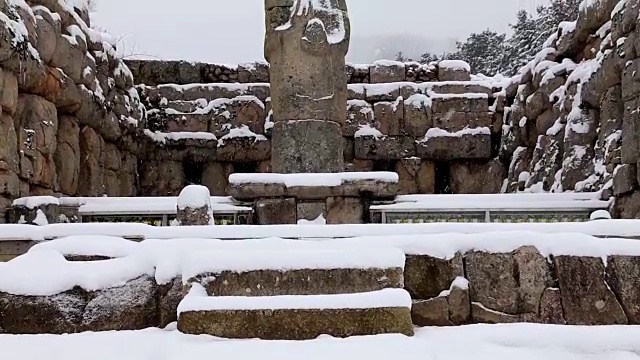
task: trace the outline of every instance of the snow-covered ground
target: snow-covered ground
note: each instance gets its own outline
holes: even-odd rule
[[[141,331],[127,332],[86,333],[60,336],[46,335],[24,336],[0,335],[0,347],[4,358],[26,360],[83,360],[89,357],[93,360],[196,360],[213,358],[247,360],[251,359],[270,360],[303,359],[307,360],[346,359],[386,360],[391,359],[451,360],[464,359],[483,360],[487,359],[530,360],[623,360],[640,359],[640,327],[631,326],[617,327],[580,327],[522,324],[505,325],[479,325],[451,328],[419,328],[413,338],[400,335],[389,335],[343,339],[324,337],[310,341],[223,340],[206,336],[188,336],[173,330],[150,329]]]

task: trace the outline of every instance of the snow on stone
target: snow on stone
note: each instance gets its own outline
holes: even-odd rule
[[[0,263],[0,291],[18,295],[48,296],[57,294],[71,289],[78,286],[88,291],[94,291],[123,285],[127,282],[143,275],[153,275],[154,270],[153,265],[142,257],[132,256],[110,260],[90,262],[69,262],[58,252],[51,250],[42,250],[27,253],[6,263]]]
[[[439,68],[442,68],[450,70],[459,71],[463,71],[470,72],[471,70],[470,66],[467,62],[460,60],[443,60],[438,63]]]
[[[205,207],[205,206],[210,207],[210,192],[208,188],[204,186],[198,185],[189,185],[182,189],[179,196],[177,200],[177,205],[178,209],[184,209],[191,208],[193,209]]]
[[[153,132],[147,129],[144,129],[144,134],[156,142],[163,144],[165,144],[169,141],[177,141],[190,139],[195,140],[216,141],[217,139],[215,135],[211,133],[203,132],[175,132],[165,133],[158,131]]]
[[[414,94],[404,101],[405,106],[410,106],[417,109],[421,109],[427,107],[431,107],[432,103],[432,99],[429,97],[423,94]]]
[[[254,251],[251,246],[233,246],[221,246],[220,249],[195,253],[187,259],[182,274],[184,283],[195,276],[208,273],[216,274],[226,271],[240,273],[263,270],[276,270],[281,271],[311,269],[373,269],[404,268],[405,260],[405,254],[401,250],[391,247],[380,247],[366,248],[356,247],[352,248],[341,246],[335,248],[331,246],[334,242],[321,243],[305,245],[299,250],[295,245],[291,250],[283,246],[278,250],[276,245],[274,250],[260,250],[259,244]],[[233,247],[237,247],[237,250],[225,250]],[[256,245],[250,243],[246,245]]]
[[[566,35],[576,30],[577,22],[578,21],[564,21],[559,24],[559,28],[561,33],[561,37]]]
[[[358,130],[354,133],[354,137],[356,138],[365,137],[373,137],[377,139],[383,138],[386,136],[383,134],[377,129],[368,124],[364,124],[366,125],[360,125]]]
[[[34,209],[46,205],[60,205],[59,199],[51,196],[33,196],[27,197],[17,199],[13,201],[12,206],[23,206],[30,209]]]
[[[225,145],[225,141],[230,140],[236,138],[254,138],[255,141],[267,141],[267,139],[264,135],[253,133],[255,132],[251,131],[247,125],[243,125],[238,128],[233,128],[229,130],[230,131],[218,140],[218,147],[221,147]]]
[[[291,14],[288,22],[276,28],[275,31],[284,31],[290,29],[294,18],[299,17],[308,16],[310,11],[323,12],[335,18],[332,22],[333,27],[327,30],[323,22],[316,18],[311,19],[307,25],[308,26],[313,22],[319,22],[323,27],[327,36],[328,44],[338,44],[345,40],[347,35],[344,18],[345,14],[329,1],[323,0],[295,0],[291,8]]]
[[[282,184],[287,187],[306,186],[339,186],[347,182],[360,181],[374,181],[394,183],[398,181],[398,177],[397,173],[389,172],[349,172],[345,173],[318,173],[280,174],[275,173],[255,174],[230,174],[228,183],[236,185],[251,183],[270,184]]]
[[[432,128],[428,130],[423,141],[425,141],[431,138],[444,137],[461,137],[469,135],[489,135],[492,133],[488,127],[479,127],[477,128],[466,128],[462,130],[455,132],[451,132],[438,128]]]
[[[178,314],[193,311],[236,310],[254,310],[303,309],[360,309],[383,308],[394,308],[398,307],[411,308],[412,301],[408,292],[403,289],[387,289],[371,292],[330,295],[290,295],[257,297],[235,296],[206,296],[206,291],[200,284],[193,284],[191,289],[187,295],[180,303],[178,307]]]
[[[311,220],[302,219],[298,220],[297,224],[300,225],[326,225],[327,222],[322,213],[316,219],[309,221]]]
[[[139,248],[139,243],[119,237],[94,235],[90,236],[71,236],[39,243],[30,248],[28,252],[33,252],[45,250],[58,252],[63,255],[98,256],[117,258],[128,256],[134,254]]]
[[[466,278],[459,276],[455,278],[451,284],[449,289],[441,292],[438,297],[440,297],[449,296],[454,289],[468,290],[469,288],[469,282]]]
[[[429,92],[429,96],[432,98],[443,99],[457,99],[461,98],[468,99],[485,99],[489,97],[489,95],[485,93],[473,93],[451,94],[444,94]]]
[[[376,67],[380,66],[387,67],[403,67],[406,65],[402,62],[398,61],[381,59],[382,60],[377,60],[372,63],[372,66]]]
[[[598,210],[596,211],[594,211],[590,216],[590,220],[608,220],[612,219],[612,217],[608,210]]]
[[[33,224],[40,226],[48,225],[49,223],[47,218],[43,211],[40,209],[38,209],[36,213],[36,216],[32,222],[33,222]]]

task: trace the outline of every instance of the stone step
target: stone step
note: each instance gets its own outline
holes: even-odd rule
[[[321,335],[340,337],[358,336],[397,333],[412,336],[414,332],[411,317],[411,300],[408,293],[401,289],[387,289],[373,292],[353,294],[298,296],[240,297],[211,297],[203,287],[196,284],[178,307],[178,328],[182,333],[198,335],[206,334],[224,338],[258,338],[268,340],[299,340],[314,339]]]
[[[265,251],[238,250],[201,252],[193,255],[188,260],[183,271],[183,283],[187,285],[197,283],[203,285],[210,296],[253,296],[304,295],[355,293],[375,291],[387,288],[402,288],[404,283],[403,276],[405,257],[401,250],[392,248],[356,249],[328,249],[324,246],[314,245],[299,249],[284,251],[263,250]]]

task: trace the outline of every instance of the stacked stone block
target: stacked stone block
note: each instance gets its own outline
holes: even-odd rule
[[[133,77],[125,64],[119,59],[113,46],[102,40],[101,34],[91,28],[86,9],[77,9],[65,2],[29,1],[30,7],[0,0],[0,8],[8,17],[0,23],[2,33],[0,61],[0,137],[4,140],[0,146],[0,208],[4,209],[12,199],[23,196],[63,194],[70,196],[137,195],[137,123],[143,116],[143,108],[133,87]],[[28,38],[15,33],[15,28],[22,25],[28,30]]]

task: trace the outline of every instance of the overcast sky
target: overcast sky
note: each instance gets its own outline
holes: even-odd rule
[[[264,0],[97,0],[97,13],[94,17],[93,23],[121,39],[120,50],[127,55],[139,55],[163,59],[179,59],[233,64],[263,59],[264,9]],[[472,32],[478,32],[490,28],[497,31],[506,32],[518,9],[534,10],[538,4],[546,4],[547,0],[347,0],[352,24],[352,44],[348,60],[354,62],[368,62],[377,57],[389,57],[389,53],[401,50],[413,57],[425,50],[439,52],[451,44],[453,39],[463,39]],[[374,49],[385,48],[382,52]]]

